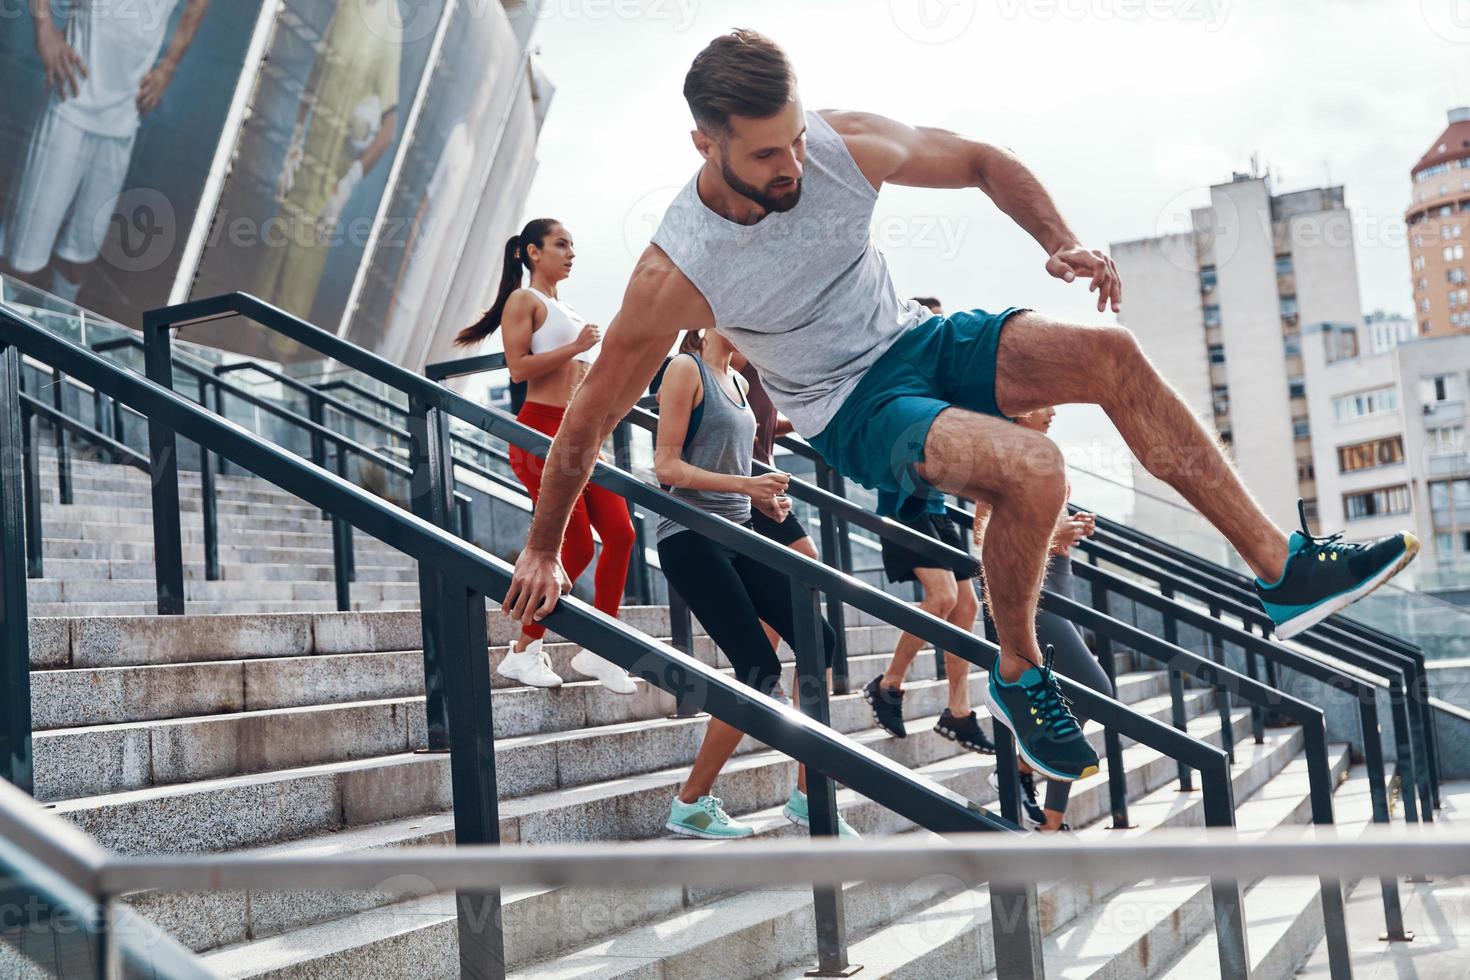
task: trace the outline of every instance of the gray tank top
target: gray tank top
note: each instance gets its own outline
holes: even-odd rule
[[[807,150],[800,203],[789,212],[769,214],[754,225],[736,224],[710,210],[699,198],[696,179],[689,181],[670,206],[652,239],[703,295],[714,313],[715,325],[758,370],[773,401],[804,437],[820,434],[865,373],[903,333],[931,316],[926,308],[899,296],[884,257],[872,241],[871,224],[877,193],[832,127],[816,112],[807,112]]]
[[[726,392],[703,359],[693,354],[681,354],[693,358],[700,371],[703,399],[692,414],[681,457],[685,462],[711,472],[749,476],[757,421],[745,397],[738,405]],[[675,496],[706,511],[737,523],[745,523],[751,519],[751,502],[747,494],[699,490],[675,487],[670,492]],[[656,536],[659,541],[687,528],[683,525],[664,517],[657,527]]]

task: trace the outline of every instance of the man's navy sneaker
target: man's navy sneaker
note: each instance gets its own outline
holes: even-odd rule
[[[1256,579],[1255,587],[1264,608],[1275,624],[1274,634],[1283,640],[1296,635],[1372,592],[1408,564],[1418,554],[1419,542],[1412,533],[1402,532],[1365,543],[1341,544],[1341,533],[1321,537],[1311,535],[1307,529],[1304,504],[1298,500],[1302,529],[1292,533],[1288,543],[1289,555],[1282,578],[1271,585]]]
[[[863,696],[872,709],[875,721],[897,739],[906,737],[906,728],[902,711],[903,695],[902,689],[891,689],[882,685],[882,674],[863,687]]]
[[[1098,756],[1083,734],[1082,730],[1060,690],[1051,668],[1052,649],[1048,646],[1044,666],[1029,668],[1014,684],[1001,680],[998,670],[991,669],[985,695],[985,701],[992,715],[1009,729],[1015,737],[1018,751],[1027,764],[1050,778],[1066,781],[1082,779],[1099,771]]]

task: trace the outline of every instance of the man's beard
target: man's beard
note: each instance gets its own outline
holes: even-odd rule
[[[722,176],[729,186],[738,193],[754,202],[767,212],[784,212],[792,210],[799,202],[801,193],[801,178],[797,179],[788,191],[778,196],[765,189],[758,188],[740,179],[730,168],[727,162],[722,162],[721,168]]]

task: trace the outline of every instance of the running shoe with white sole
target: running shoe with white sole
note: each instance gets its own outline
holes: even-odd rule
[[[614,693],[622,695],[630,695],[636,692],[637,686],[627,672],[604,658],[584,648],[570,660],[570,667],[579,673],[599,681],[603,687]]]
[[[495,671],[500,675],[533,687],[546,688],[559,687],[564,681],[551,668],[549,657],[543,650],[543,639],[537,639],[527,646],[525,650],[519,652],[511,651],[502,661]]]
[[[1096,752],[1086,738],[1058,684],[1051,668],[1053,649],[1048,646],[1043,666],[1030,668],[1015,682],[1002,681],[998,668],[991,670],[985,692],[985,702],[993,717],[1008,728],[1015,738],[1018,752],[1030,767],[1048,777],[1064,781],[1075,781],[1099,772],[1099,760]]]
[[[755,833],[754,828],[733,819],[724,811],[722,801],[710,795],[703,795],[691,804],[682,803],[677,797],[672,801],[670,814],[665,826],[669,830],[679,835],[698,838],[720,840],[750,837]]]
[[[986,755],[995,755],[995,747],[980,725],[975,711],[963,716],[954,715],[947,706],[933,728],[936,733],[970,751]]]
[[[1018,778],[1020,793],[1020,808],[1023,828],[1037,832],[1044,826],[1046,819],[1045,811],[1040,804],[1033,773],[1019,771]],[[999,773],[993,769],[988,778],[991,787],[998,795],[1000,791]]]
[[[1341,533],[1324,536],[1312,536],[1307,529],[1304,503],[1299,500],[1301,530],[1293,532],[1289,540],[1289,556],[1281,579],[1271,584],[1256,580],[1255,587],[1263,606],[1275,625],[1274,632],[1279,639],[1286,639],[1296,635],[1371,593],[1411,562],[1419,550],[1419,542],[1412,533],[1401,532],[1366,543],[1342,544]]]
[[[807,795],[798,788],[793,788],[792,794],[783,810],[783,815],[791,822],[805,828],[810,828],[810,819]],[[848,839],[860,839],[861,835],[852,828],[838,812],[838,837]]]

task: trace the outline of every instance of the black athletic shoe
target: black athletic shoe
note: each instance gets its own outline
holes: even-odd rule
[[[1275,625],[1274,634],[1281,639],[1290,638],[1367,595],[1392,577],[1417,555],[1420,543],[1412,533],[1402,532],[1367,543],[1340,544],[1341,533],[1318,537],[1308,533],[1304,503],[1298,500],[1302,529],[1292,534],[1289,540],[1289,555],[1283,576],[1277,583],[1268,584],[1256,579],[1255,586],[1263,606]]]
[[[1033,773],[1019,772],[1018,779],[1021,792],[1020,799],[1020,806],[1023,828],[1030,830],[1038,830],[1045,824],[1046,816],[1043,808],[1040,804]],[[993,770],[988,778],[992,789],[999,795],[999,773]]]
[[[965,716],[956,716],[947,707],[934,727],[934,731],[970,751],[987,755],[995,755],[995,747],[979,724],[977,716],[973,711]]]
[[[874,718],[878,725],[897,738],[904,738],[907,734],[902,711],[903,691],[886,688],[881,684],[882,675],[872,680],[863,690],[864,697],[872,709]]]
[[[1043,667],[1030,667],[1014,684],[1002,681],[997,670],[990,671],[984,699],[994,718],[1006,726],[1015,737],[1019,754],[1030,767],[1051,778],[1067,781],[1082,779],[1099,771],[1098,755],[1083,734],[1082,730],[1060,690],[1051,668],[1053,650],[1048,646]]]

